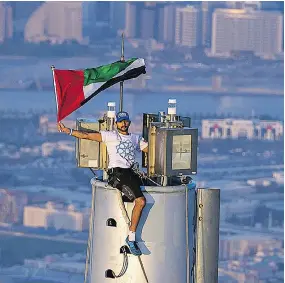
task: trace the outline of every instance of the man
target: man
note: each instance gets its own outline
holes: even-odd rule
[[[118,112],[116,116],[116,130],[112,131],[103,131],[90,133],[66,128],[62,123],[58,123],[58,130],[60,131],[78,138],[91,140],[99,142],[104,142],[106,145],[109,158],[108,172],[109,178],[109,184],[121,190],[130,200],[134,200],[134,207],[132,212],[131,223],[128,237],[126,238],[126,242],[130,249],[131,253],[138,256],[142,254],[136,242],[136,231],[141,215],[142,210],[145,206],[146,201],[140,188],[141,182],[140,178],[131,168],[135,162],[135,156],[136,150],[148,151],[148,143],[142,139],[139,135],[132,134],[128,132],[131,123],[128,112]]]

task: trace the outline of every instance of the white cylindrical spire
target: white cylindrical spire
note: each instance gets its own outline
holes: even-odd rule
[[[168,114],[171,115],[176,115],[176,99],[169,99],[168,102]]]
[[[115,108],[116,104],[115,102],[108,102],[108,108],[107,117],[110,118],[115,118],[116,112]]]
[[[195,190],[187,188],[183,185],[180,186],[156,187],[147,186],[142,188],[146,201],[146,205],[143,210],[140,222],[137,229],[136,239],[143,254],[140,258],[149,283],[189,283],[193,281],[191,270],[193,266],[194,232]],[[123,218],[118,199],[116,189],[109,187],[106,183],[97,181],[93,178],[91,182],[95,190],[94,233],[92,237],[91,267],[90,282],[141,283],[147,283],[146,278],[140,264],[139,258],[133,255],[128,255],[128,262],[126,272],[120,278],[106,278],[106,270],[112,270],[117,276],[122,269],[124,261],[124,254],[120,253],[120,248],[125,245],[125,240],[128,233],[128,227]],[[124,203],[129,216],[130,216],[134,205],[133,203]]]

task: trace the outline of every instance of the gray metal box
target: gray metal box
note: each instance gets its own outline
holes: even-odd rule
[[[184,175],[190,175],[197,174],[197,158],[198,136],[198,129],[190,128],[157,128],[156,132],[155,147],[155,173],[161,175],[167,176],[171,176],[178,175],[180,172]]]
[[[101,152],[102,154],[102,148],[101,143],[84,139],[76,138],[76,151],[77,167],[85,167],[89,168],[102,169],[103,166],[102,161]],[[91,132],[98,131],[102,130],[102,125],[94,119],[77,118],[76,123],[76,129],[86,132]]]

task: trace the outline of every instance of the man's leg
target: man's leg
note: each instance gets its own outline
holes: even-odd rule
[[[126,194],[129,198],[134,200],[134,207],[132,213],[131,220],[131,224],[129,228],[129,234],[127,238],[126,237],[126,242],[130,249],[131,253],[137,256],[141,255],[142,254],[137,244],[136,239],[136,231],[141,215],[142,211],[145,206],[146,202],[146,200],[140,188],[141,182],[140,178],[131,171],[128,171],[128,173],[127,178],[123,180],[124,183],[122,191]]]
[[[135,233],[140,219],[143,208],[145,207],[146,201],[144,196],[137,198],[134,201],[134,207],[132,211],[131,224],[129,230]]]

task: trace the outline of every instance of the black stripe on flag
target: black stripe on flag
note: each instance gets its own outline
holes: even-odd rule
[[[91,99],[101,92],[119,82],[135,78],[142,74],[145,74],[146,72],[145,66],[142,66],[138,68],[135,68],[129,71],[122,75],[111,79],[104,84],[92,94],[87,98],[81,102],[81,107]]]

